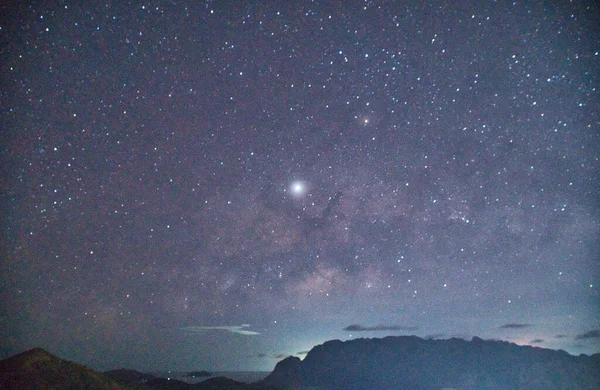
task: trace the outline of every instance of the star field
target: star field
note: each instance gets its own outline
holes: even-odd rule
[[[282,356],[302,354],[323,340],[407,334],[429,337],[485,337],[585,354],[599,352],[599,155],[599,10],[595,2],[459,2],[314,1],[276,2],[142,2],[22,3],[2,7],[0,65],[2,74],[1,195],[0,351],[3,357],[38,345],[68,359],[103,369],[123,367],[145,370],[270,370]]]

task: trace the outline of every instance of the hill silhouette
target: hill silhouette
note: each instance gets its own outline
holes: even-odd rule
[[[127,384],[121,384],[100,373],[79,364],[63,360],[40,348],[36,348],[0,361],[0,389],[34,390],[55,389],[79,389],[102,390],[108,389],[112,390],[137,389],[138,387]]]
[[[312,349],[303,361],[294,357],[287,358],[277,364],[273,372],[260,383],[284,389],[304,388],[323,389],[413,389],[417,390],[452,389],[526,389],[530,390],[575,389],[600,389],[600,354],[573,356],[565,352],[517,345],[500,341],[488,341],[477,338],[467,341],[461,339],[439,340],[427,340],[412,336],[400,336],[381,339],[358,339],[344,342],[337,340],[327,342]]]
[[[108,371],[104,373],[100,373],[82,365],[61,359],[40,348],[36,348],[0,361],[0,389],[7,390],[47,390],[51,389],[82,390],[140,390],[153,389],[176,390],[223,390],[227,389],[240,390],[265,390],[271,387],[257,384],[249,384],[222,377],[211,378],[201,383],[191,384],[182,381],[157,377],[132,370],[122,369]]]
[[[314,347],[303,361],[293,356],[279,362],[271,374],[258,383],[248,384],[221,377],[211,378],[199,384],[190,384],[123,369],[110,371],[103,374],[79,364],[63,360],[39,348],[28,351],[0,361],[0,388],[24,390],[35,389],[81,389],[104,390],[136,389],[203,390],[236,389],[240,390],[291,389],[411,389],[419,390],[466,389],[506,390],[519,389],[535,390],[572,389],[593,390],[600,389],[600,354],[573,356],[565,352],[526,346],[518,346],[509,342],[484,340],[475,337],[470,341],[459,339],[440,340],[424,339],[413,336],[399,336],[380,339],[359,339],[343,342],[336,339]]]

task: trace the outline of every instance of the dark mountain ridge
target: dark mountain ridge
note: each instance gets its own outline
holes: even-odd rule
[[[284,389],[301,388],[336,389],[415,389],[428,390],[448,388],[457,389],[600,389],[600,354],[573,356],[565,352],[534,347],[523,346],[501,341],[487,341],[476,337],[469,341],[460,339],[438,340],[426,340],[411,335],[378,339],[358,339],[344,342],[337,340],[329,341],[312,349],[303,361],[297,358],[290,357],[278,363],[273,372],[260,383]]]
[[[295,357],[289,357],[279,362],[272,373],[263,380],[251,385],[222,377],[212,378],[202,383],[194,384],[160,378],[130,370],[115,370],[102,374],[81,365],[63,360],[39,348],[28,351],[0,361],[0,389],[36,389],[221,389],[413,389],[417,390],[464,389],[509,390],[600,389],[600,354],[573,356],[565,352],[477,338],[467,341],[461,339],[427,340],[412,336],[399,336],[380,339],[357,339],[345,342],[334,340],[314,347],[303,361]]]
[[[211,378],[201,383],[191,384],[182,381],[162,378],[132,370],[122,369],[108,371],[104,373],[100,373],[82,365],[61,359],[40,348],[33,349],[0,361],[0,389],[7,390],[44,390],[48,389],[85,390],[139,390],[154,389],[177,390],[216,390],[220,389],[259,390],[267,390],[271,387],[257,384],[249,384],[222,377]]]
[[[47,389],[81,389],[100,390],[109,389],[113,390],[130,389],[138,389],[135,385],[121,384],[100,373],[79,364],[63,360],[40,348],[36,348],[0,361],[0,389],[17,389],[21,390],[36,389],[42,390]]]

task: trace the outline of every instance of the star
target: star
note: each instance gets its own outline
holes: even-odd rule
[[[300,181],[295,181],[291,183],[290,187],[290,191],[293,196],[297,197],[301,197],[305,195],[306,193],[306,185],[304,182]]]

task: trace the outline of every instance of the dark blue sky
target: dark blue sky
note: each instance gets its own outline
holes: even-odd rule
[[[1,199],[0,357],[38,346],[94,368],[268,370],[283,356],[301,353],[326,340],[410,334],[426,337],[484,337],[581,353],[599,352],[600,302],[598,171],[600,151],[599,114],[600,14],[595,2],[395,2],[391,1],[199,2],[19,2],[1,7]]]

